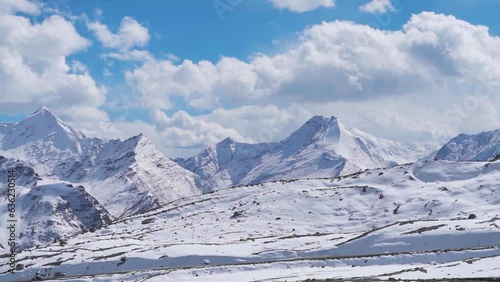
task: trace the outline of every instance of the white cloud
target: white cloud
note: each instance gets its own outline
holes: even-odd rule
[[[30,14],[37,14],[40,12],[40,8],[38,4],[31,2],[28,0],[0,0],[0,15],[11,14],[18,12],[22,12]]]
[[[32,2],[24,1],[0,1],[0,8],[0,50],[0,93],[2,93],[2,103],[0,103],[0,111],[6,114],[32,111],[41,105],[45,105],[57,110],[67,108],[69,104],[73,107],[83,106],[96,108],[104,103],[106,90],[104,87],[98,86],[88,72],[82,70],[82,64],[74,62],[72,66],[67,63],[67,57],[86,49],[90,45],[90,41],[80,36],[71,22],[58,15],[47,16],[42,21],[33,23],[25,16],[13,14],[17,11],[27,13],[39,13],[38,6]]]
[[[120,51],[113,52],[109,52],[102,55],[103,60],[104,59],[108,59],[109,58],[124,61],[145,61],[152,60],[153,58],[149,51],[145,50],[118,50]]]
[[[234,129],[243,136],[243,138],[253,143],[257,143],[274,141],[278,141],[284,138],[292,131],[298,128],[304,122],[314,115],[314,112],[300,105],[295,105],[285,108],[281,108],[275,105],[255,106],[246,106],[230,109],[225,109],[219,108],[204,116],[198,117],[206,121],[214,122],[226,128]]]
[[[391,3],[391,0],[371,0],[371,1],[361,6],[360,7],[360,11],[367,13],[385,13],[389,11],[394,11],[395,9]]]
[[[266,139],[257,137],[264,121],[284,118],[282,130],[276,130],[271,140],[283,137],[298,125],[297,120],[303,121],[314,114],[337,115],[344,119],[346,123],[383,136],[406,141],[419,140],[441,141],[458,133],[490,129],[500,125],[498,109],[500,100],[493,94],[500,89],[500,38],[489,35],[487,27],[475,25],[448,16],[431,13],[415,14],[399,31],[382,31],[363,25],[339,21],[319,24],[305,30],[296,44],[287,51],[271,56],[256,54],[247,61],[224,57],[215,63],[206,61],[194,62],[187,60],[178,63],[168,60],[152,60],[125,75],[129,85],[135,88],[141,106],[147,108],[171,109],[180,98],[192,108],[213,110],[210,114],[190,118],[221,125],[225,129],[234,129],[243,140],[262,141]],[[202,132],[186,128],[195,135],[184,134],[177,137],[189,140],[193,145],[212,142]],[[491,91],[478,98],[473,94],[481,83],[487,84]],[[260,115],[267,110],[268,114],[264,120]]]
[[[348,22],[337,21],[313,26],[304,31],[298,43],[286,52],[271,56],[257,54],[247,62],[225,56],[215,64],[208,61],[193,62],[187,59],[177,64],[169,60],[151,60],[135,70],[126,73],[127,83],[136,88],[144,107],[156,106],[162,109],[172,108],[174,99],[182,98],[193,108],[214,109],[221,105],[241,105],[265,102],[269,99],[284,103],[311,101],[322,102],[326,101],[371,99],[380,96],[409,95],[434,91],[445,81],[460,89],[464,85],[475,86],[479,77],[500,79],[500,39],[490,36],[486,27],[472,25],[449,16],[425,13],[413,16],[401,31],[384,31]]]
[[[179,111],[170,117],[168,117],[163,111],[152,109],[150,115],[156,126],[157,132],[163,137],[163,145],[170,147],[187,147],[200,146],[204,144],[210,144],[218,142],[227,137],[231,137],[243,141],[248,141],[239,134],[237,130],[224,128],[219,124],[190,116],[189,114],[183,111]]]
[[[269,0],[273,5],[275,7],[281,9],[287,9],[291,11],[300,13],[314,10],[319,8],[324,7],[330,8],[335,6],[335,0]]]
[[[89,71],[86,65],[83,63],[77,60],[73,60],[71,64],[71,71],[76,74],[84,74],[89,72]]]
[[[136,47],[143,47],[147,45],[150,39],[149,31],[146,27],[142,25],[134,19],[130,17],[124,17],[118,30],[116,33],[111,32],[107,26],[99,22],[88,23],[88,27],[95,35],[103,45],[104,47],[109,48],[123,50],[127,50]]]
[[[113,49],[113,51],[108,51],[102,55],[102,59],[112,59],[124,61],[145,61],[150,60],[153,58],[148,50],[138,50],[137,48],[145,47],[149,42],[151,37],[148,28],[141,24],[131,17],[124,17],[118,30],[115,34],[109,28],[109,27],[97,21],[95,22],[88,22],[87,26],[94,34],[104,47],[109,49]]]

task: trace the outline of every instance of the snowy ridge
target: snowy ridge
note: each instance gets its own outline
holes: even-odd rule
[[[90,193],[96,197],[113,215],[120,217],[144,212],[176,199],[200,194],[195,182],[195,175],[181,168],[174,162],[167,158],[147,139],[140,135],[124,141],[113,140],[106,144],[92,162],[70,170],[78,173],[85,170],[86,174],[85,178],[67,176],[67,179],[77,183],[84,183]]]
[[[196,185],[197,176],[179,166],[174,162],[164,156],[154,145],[141,135],[130,138],[124,141],[118,140],[104,141],[97,138],[88,138],[80,132],[72,128],[54,115],[47,108],[43,107],[19,123],[5,124],[1,132],[5,133],[0,141],[1,154],[9,157],[23,160],[41,176],[45,178],[72,183],[76,186],[82,185],[86,187],[88,192],[100,202],[113,216],[117,217],[139,213],[156,208],[160,205],[182,197],[201,194]]]
[[[251,281],[259,280],[300,281],[307,279],[346,278],[387,279],[392,278],[415,279],[430,278],[475,278],[496,277],[500,276],[500,197],[498,191],[500,180],[500,162],[479,163],[469,162],[423,161],[389,168],[369,170],[344,177],[287,181],[282,180],[253,185],[219,190],[209,194],[178,200],[159,209],[123,219],[94,232],[82,234],[68,238],[66,245],[54,244],[44,248],[28,250],[19,254],[19,263],[26,267],[14,275],[0,274],[0,279],[8,277],[12,281],[30,280],[38,272],[41,278],[54,277],[56,273],[63,273],[65,281]],[[0,273],[8,269],[7,265],[0,263]]]
[[[473,161],[484,161],[491,160],[500,155],[500,129],[492,131],[484,132],[474,135],[468,135],[462,134],[454,138],[435,153],[434,158],[453,161],[464,161],[468,160]]]
[[[375,137],[356,129],[349,129],[336,117],[327,118],[319,116],[315,116],[284,140],[277,143],[245,144],[236,142],[229,138],[215,145],[209,146],[198,155],[186,160],[180,159],[176,160],[180,165],[200,176],[201,182],[205,191],[229,186],[249,184],[278,179],[286,179],[308,177],[320,177],[335,176],[352,173],[370,168],[385,167],[415,161],[418,155],[416,151],[396,142]]]

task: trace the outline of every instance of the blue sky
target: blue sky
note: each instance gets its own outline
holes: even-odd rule
[[[296,0],[175,0],[39,1],[21,0],[17,2],[0,1],[0,16],[14,23],[0,28],[10,28],[7,38],[22,38],[26,41],[0,41],[0,56],[24,59],[0,66],[0,93],[6,97],[0,112],[0,122],[15,122],[44,104],[75,127],[89,134],[109,138],[122,138],[142,132],[169,155],[189,155],[204,146],[229,136],[243,142],[275,141],[283,138],[312,115],[337,115],[346,123],[373,134],[424,147],[434,146],[461,132],[472,133],[500,126],[496,108],[498,101],[492,90],[486,95],[473,94],[479,85],[486,84],[488,89],[496,89],[498,79],[494,70],[497,65],[500,25],[494,12],[500,9],[500,0],[440,0]],[[33,84],[27,83],[18,77],[33,78]],[[388,56],[385,67],[383,56]],[[25,27],[14,29],[15,24]]]
[[[364,0],[338,1],[335,8],[322,8],[305,13],[298,13],[273,8],[270,4],[262,0],[254,1],[244,0],[233,8],[222,13],[223,19],[219,18],[213,0],[204,1],[194,0],[179,1],[169,0],[153,0],[140,3],[132,0],[116,1],[68,1],[67,7],[74,14],[86,14],[93,18],[98,18],[112,29],[118,28],[122,17],[131,16],[148,27],[153,36],[148,49],[157,54],[172,53],[181,58],[188,58],[194,61],[207,60],[214,62],[221,56],[233,56],[243,59],[257,52],[271,53],[276,51],[273,40],[293,40],[296,32],[302,31],[305,27],[327,21],[346,20],[368,25],[376,20],[372,14],[360,13],[358,7],[368,1]],[[392,20],[381,28],[398,30],[412,15],[425,11],[434,11],[438,13],[450,14],[469,22],[489,26],[493,35],[497,35],[500,27],[495,11],[500,7],[500,1],[493,1],[407,0],[400,3],[401,13],[390,16]],[[96,55],[98,48],[91,48],[88,56]],[[102,16],[95,17],[96,8],[102,11]],[[79,30],[84,34],[88,33],[84,25]],[[378,16],[385,22],[389,14]],[[229,1],[221,0],[222,4]]]
[[[472,23],[489,26],[492,35],[499,35],[500,27],[495,11],[500,7],[500,1],[492,0],[479,1],[463,0],[400,0],[401,13],[376,15],[359,12],[359,6],[369,1],[363,0],[351,0],[337,1],[335,8],[321,8],[303,13],[298,13],[283,9],[277,9],[264,0],[252,1],[246,0],[222,12],[220,19],[213,0],[188,0],[184,1],[170,0],[152,0],[141,3],[133,0],[89,1],[60,1],[64,9],[76,15],[85,14],[92,19],[98,19],[113,30],[118,29],[122,18],[129,15],[149,28],[152,38],[147,49],[157,56],[171,53],[182,59],[189,59],[194,61],[207,60],[215,63],[222,56],[236,57],[243,60],[258,52],[273,54],[285,48],[287,43],[296,39],[296,34],[308,26],[318,24],[324,21],[347,20],[391,30],[398,30],[414,14],[430,11],[452,15]],[[94,44],[90,49],[74,57],[86,62],[95,78],[105,83],[122,83],[119,76],[108,80],[102,76],[105,65],[103,61],[94,59],[104,50],[98,44]],[[93,37],[83,23],[76,26],[83,35]],[[119,73],[125,66],[119,64],[115,68]],[[96,10],[102,11],[102,16],[96,16]],[[222,0],[223,4],[231,1]]]

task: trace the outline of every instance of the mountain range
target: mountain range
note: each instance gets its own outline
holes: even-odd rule
[[[188,197],[194,197],[230,187],[257,184],[276,180],[285,181],[296,179],[334,177],[353,174],[369,169],[392,167],[417,161],[423,153],[402,144],[370,135],[354,128],[349,128],[336,117],[315,116],[282,141],[256,144],[240,143],[228,138],[216,144],[207,146],[197,155],[190,158],[173,160],[165,156],[143,135],[134,136],[126,140],[105,140],[89,137],[65,123],[46,108],[42,107],[19,123],[0,124],[0,176],[6,174],[7,169],[14,168],[17,172],[19,192],[18,200],[23,204],[18,216],[26,223],[21,231],[20,245],[23,249],[48,244],[63,237],[101,227],[118,220],[160,208],[174,201]],[[473,136],[459,135],[434,154],[434,158],[454,161],[471,160],[491,160],[500,152],[499,130]],[[5,181],[3,176],[0,188],[6,189]],[[6,201],[2,202],[0,210],[6,210]]]
[[[201,195],[179,199],[151,211],[121,218],[101,227],[70,235],[49,245],[25,250],[17,255],[15,274],[8,273],[9,266],[0,251],[0,281],[60,280],[77,282],[104,281],[156,282],[173,281],[352,281],[389,281],[394,280],[415,281],[423,279],[431,281],[492,281],[500,275],[500,196],[498,192],[500,180],[500,162],[459,162],[424,160],[415,163],[400,165],[389,168],[371,169],[350,175],[334,178],[282,180],[218,190]],[[66,195],[57,187],[44,186],[48,191],[39,191],[51,196]]]
[[[398,164],[417,161],[419,155],[417,151],[397,142],[375,137],[354,128],[349,129],[336,117],[327,118],[320,116],[315,116],[284,140],[274,143],[248,144],[240,143],[228,138],[214,145],[207,146],[202,152],[195,156],[187,159],[176,159],[178,164],[199,176],[203,188],[211,190],[229,186],[253,184],[280,179],[289,179],[311,177],[333,177],[352,173],[371,168],[394,166]]]

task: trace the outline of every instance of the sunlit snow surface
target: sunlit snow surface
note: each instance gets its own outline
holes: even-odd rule
[[[26,267],[15,274],[1,274],[0,281],[28,281],[38,272],[47,278],[64,273],[63,281],[300,281],[310,278],[348,278],[365,277],[382,279],[395,278],[419,278],[500,277],[500,161],[490,163],[429,161],[385,169],[376,169],[341,178],[280,181],[220,190],[209,194],[178,200],[142,215],[129,217],[99,230],[71,237],[65,246],[54,244],[43,248],[27,250],[18,255],[19,263]],[[2,273],[8,270],[8,265],[2,264],[0,269]]]

